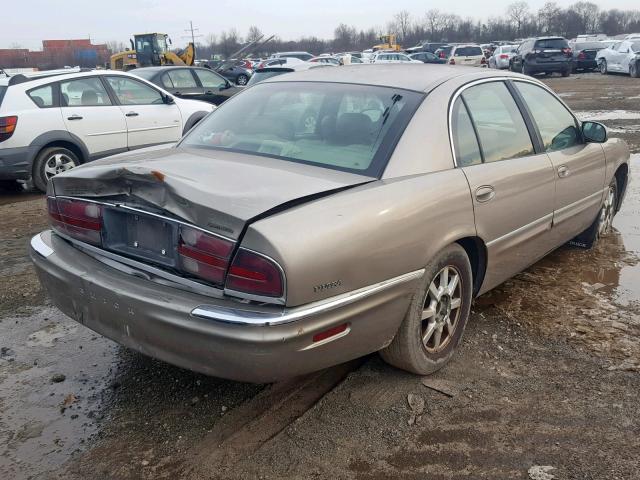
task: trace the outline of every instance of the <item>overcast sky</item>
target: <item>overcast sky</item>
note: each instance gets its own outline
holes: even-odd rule
[[[4,0],[0,22],[0,48],[7,48],[16,43],[24,48],[41,49],[41,39],[91,38],[95,43],[118,40],[126,43],[132,34],[155,31],[169,33],[175,47],[184,46],[188,40],[183,37],[191,19],[202,35],[215,34],[234,27],[244,36],[250,25],[256,25],[266,34],[276,34],[285,40],[313,35],[322,38],[332,38],[334,28],[341,22],[361,28],[376,26],[383,27],[398,10],[406,9],[418,20],[429,8],[436,8],[466,17],[485,18],[502,15],[511,0],[460,0],[456,2],[420,0],[266,0],[260,1],[224,0],[107,0],[100,2],[93,0]],[[616,8],[623,9],[640,8],[639,0],[604,0],[597,2],[601,8]],[[529,5],[535,11],[544,4],[546,0],[530,0]],[[574,1],[557,1],[564,8]]]

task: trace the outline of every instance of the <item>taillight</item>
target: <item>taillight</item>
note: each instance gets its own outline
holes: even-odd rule
[[[583,52],[581,52],[579,53],[577,58],[581,60],[585,59],[586,57],[585,53]]]
[[[480,63],[482,64],[486,64],[486,59],[487,58],[483,57],[482,56],[481,61]]]
[[[94,203],[79,200],[75,200],[52,197],[47,199],[49,217],[51,225],[54,230],[67,235],[78,240],[100,246],[102,243],[101,235],[102,225],[102,206]]]
[[[439,58],[444,59],[446,58],[445,54],[442,50],[439,54]]]
[[[572,54],[572,49],[570,48],[563,48],[561,52],[567,56],[571,56]]]
[[[509,58],[508,54],[502,54],[498,57],[501,59],[507,59]]]
[[[18,116],[8,116],[6,117],[0,117],[0,142],[6,140],[12,136],[15,130],[17,124]]]
[[[181,269],[190,274],[212,283],[218,284],[222,284],[229,263],[229,259],[233,248],[233,243],[229,241],[193,228],[182,225],[180,228],[180,236],[178,246],[178,251]]]
[[[281,297],[284,292],[284,280],[279,267],[271,260],[261,255],[245,249],[240,248],[236,255],[229,270],[226,281],[226,288],[234,291],[256,295],[272,297]]]
[[[455,61],[453,57],[451,57],[449,61],[450,66],[451,65],[455,65]]]

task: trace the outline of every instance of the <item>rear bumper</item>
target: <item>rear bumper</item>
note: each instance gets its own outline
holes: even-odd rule
[[[209,375],[248,382],[269,382],[306,373],[344,362],[381,349],[391,341],[405,314],[416,283],[422,275],[422,271],[413,272],[361,290],[313,304],[289,309],[281,307],[253,307],[223,298],[218,299],[181,290],[122,272],[86,254],[48,230],[32,238],[30,255],[41,281],[55,305],[68,316],[97,332],[123,345],[172,364]],[[313,343],[313,335],[344,323],[349,325],[345,332],[320,342]]]
[[[550,62],[546,63],[542,62],[527,62],[526,65],[529,71],[534,72],[562,72],[572,68],[571,62]]]
[[[575,65],[576,69],[596,69],[598,66],[597,61],[594,59],[591,59],[587,60],[576,60]]]
[[[14,180],[18,179],[25,180],[31,177],[33,153],[32,147],[18,147],[16,148],[0,148],[0,180]]]

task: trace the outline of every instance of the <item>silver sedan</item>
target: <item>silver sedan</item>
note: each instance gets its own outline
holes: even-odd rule
[[[388,363],[423,376],[438,370],[451,359],[462,337],[474,297],[488,291],[567,242],[588,248],[607,232],[623,200],[629,176],[629,150],[622,140],[609,138],[604,125],[581,121],[542,82],[517,74],[492,70],[418,64],[414,65],[364,65],[357,68],[321,68],[269,78],[233,97],[195,126],[176,146],[126,154],[89,163],[52,178],[47,198],[51,227],[31,240],[31,259],[54,304],[79,323],[142,353],[206,374],[253,382],[267,382],[328,367],[378,350]],[[311,126],[299,121],[302,114],[316,117]]]
[[[518,45],[504,45],[496,48],[492,55],[488,59],[489,68],[500,69],[509,69],[510,65],[510,59],[515,53],[517,49]]]

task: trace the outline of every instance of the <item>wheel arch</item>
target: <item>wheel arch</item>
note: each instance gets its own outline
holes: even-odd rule
[[[33,147],[33,156],[31,160],[32,164],[35,158],[43,149],[53,147],[60,147],[69,149],[71,151],[77,156],[80,163],[85,163],[90,157],[88,149],[82,140],[68,131],[50,131],[52,132],[47,132],[37,137],[31,142],[30,147]]]
[[[625,193],[628,182],[629,167],[627,163],[624,163],[619,166],[614,175],[616,180],[618,189],[618,193],[616,201],[616,212],[620,210]]]
[[[471,265],[473,281],[473,296],[476,297],[483,283],[487,266],[487,250],[486,245],[480,237],[476,236],[467,236],[459,239],[455,242],[463,248],[467,254]]]

